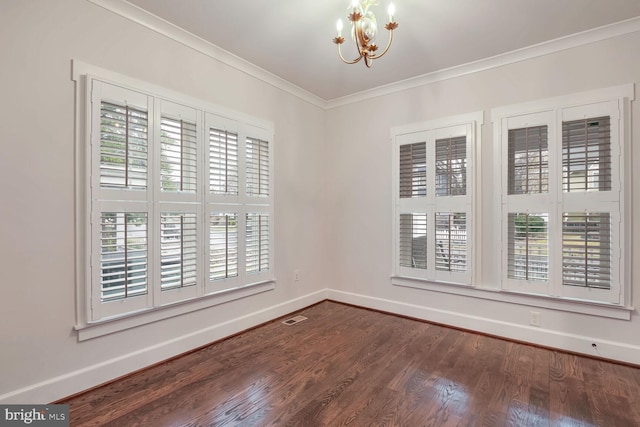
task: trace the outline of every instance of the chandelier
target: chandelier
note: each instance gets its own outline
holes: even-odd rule
[[[337,36],[332,40],[338,47],[338,54],[343,62],[349,64],[355,64],[364,58],[365,65],[369,68],[372,66],[373,60],[382,57],[388,50],[391,44],[393,35],[393,30],[398,27],[398,23],[394,22],[395,7],[390,3],[388,8],[389,22],[384,26],[389,32],[389,39],[386,47],[382,53],[376,53],[379,47],[374,43],[377,32],[377,25],[376,18],[373,12],[369,10],[370,6],[378,5],[378,0],[353,0],[348,8],[350,12],[347,16],[352,23],[351,35],[357,47],[359,57],[349,61],[344,58],[341,51],[341,46],[345,40],[342,36],[343,23],[340,18],[337,23]]]

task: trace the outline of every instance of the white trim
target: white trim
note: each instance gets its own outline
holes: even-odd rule
[[[403,277],[392,276],[390,281],[393,285],[450,294],[528,306],[535,308],[544,308],[562,311],[623,320],[630,320],[634,307],[613,306],[605,303],[600,304],[580,301],[576,303],[573,299],[521,293],[483,287],[471,287],[457,284],[441,283]]]
[[[629,172],[624,171],[624,148],[629,148],[630,141],[622,138],[628,135],[631,123],[627,113],[630,102],[634,100],[635,83],[621,85],[495,108],[491,109],[491,119],[494,125],[494,166],[499,169],[494,179],[499,194],[495,197],[502,212],[500,218],[495,224],[501,224],[500,254],[501,264],[496,263],[503,291],[539,294],[556,297],[563,301],[608,303],[611,307],[631,305],[629,298],[632,281],[621,281],[630,277],[629,253],[621,250],[626,247],[630,228],[629,219],[619,215],[624,212],[625,200],[621,197],[629,193],[620,193],[630,182]],[[605,291],[594,289],[562,285],[561,213],[582,211],[609,212],[612,216],[612,268],[611,287]],[[611,190],[602,192],[566,194],[561,187],[562,153],[562,125],[565,115],[567,120],[605,115],[611,117],[612,185]],[[547,213],[549,220],[549,277],[544,283],[510,279],[507,274],[507,215],[512,212]],[[549,192],[539,194],[507,195],[507,134],[509,129],[542,124],[548,126],[549,152]]]
[[[236,318],[211,325],[199,330],[126,354],[83,368],[52,378],[0,395],[0,404],[6,404],[30,402],[39,403],[46,403],[60,399],[107,382],[119,377],[194,349],[222,339],[322,301],[326,299],[326,290],[321,290]]]
[[[392,127],[389,135],[392,148],[392,216],[393,220],[392,235],[392,271],[399,276],[448,283],[473,285],[479,276],[474,269],[480,260],[476,242],[480,242],[479,225],[481,223],[480,212],[473,203],[478,200],[475,193],[478,189],[476,178],[480,170],[475,163],[478,158],[481,146],[481,128],[484,123],[484,111],[474,112],[433,119],[428,121]],[[428,268],[402,267],[399,262],[399,233],[400,215],[409,213],[426,214],[427,218],[434,218],[436,212],[463,212],[467,214],[467,236],[473,236],[473,240],[467,238],[467,269],[463,272],[453,272],[439,271],[434,268],[436,259],[435,240],[431,238],[427,239]],[[439,198],[435,196],[435,143],[437,139],[451,135],[466,136],[467,164],[467,190],[465,196],[443,197]],[[427,193],[424,197],[410,198],[401,198],[398,192],[399,176],[399,152],[402,145],[424,142],[427,146],[426,155],[427,183]],[[427,236],[435,234],[436,226],[432,219],[427,219]]]
[[[522,325],[440,309],[427,307],[326,288],[237,318],[215,324],[179,337],[52,378],[0,395],[0,404],[31,402],[51,402],[107,382],[119,377],[232,335],[328,299],[340,302],[460,328],[507,338],[613,360],[636,364],[640,358],[640,347],[623,343]],[[463,292],[473,291],[475,297],[479,297],[479,291],[467,289],[459,292],[463,287],[442,286],[447,293],[470,296]],[[632,308],[614,309],[621,313],[626,312],[626,320],[630,319]],[[484,291],[494,301],[497,293]],[[598,343],[598,350],[594,351],[591,343]],[[501,294],[504,302],[510,302],[505,295]],[[542,306],[522,302],[523,305]],[[528,299],[533,297],[523,296]]]
[[[91,148],[79,141],[90,141],[90,125],[91,121],[90,96],[91,91],[88,87],[87,76],[75,76],[74,81],[75,90],[74,133],[74,180],[75,202],[74,208],[77,224],[83,224],[82,227],[76,225],[74,252],[75,268],[74,282],[76,314],[75,318],[76,324],[84,323],[90,315],[91,295],[84,283],[90,282],[91,278],[90,272],[87,268],[90,262],[91,243],[85,237],[91,233],[91,225],[89,220],[91,216],[90,208],[91,192],[86,183],[90,177],[86,167],[91,161]]]
[[[78,83],[85,77],[90,79],[93,78],[112,85],[122,87],[137,92],[143,92],[170,102],[204,111],[212,115],[240,123],[240,122],[274,132],[275,125],[272,121],[255,117],[239,111],[230,109],[226,107],[161,86],[141,80],[104,68],[87,63],[73,58],[72,63],[72,80]]]
[[[449,326],[533,344],[608,359],[634,364],[638,364],[640,357],[640,346],[605,340],[585,335],[579,335],[509,322],[493,320],[489,318],[470,315],[445,309],[439,309],[347,292],[328,289],[326,297],[330,300],[415,318]],[[592,347],[593,342],[597,344],[597,348]]]
[[[484,110],[474,112],[455,115],[437,118],[426,121],[392,127],[390,133],[391,138],[400,135],[424,131],[426,129],[435,129],[460,125],[465,125],[474,122],[480,126],[484,124]],[[474,131],[478,131],[478,129],[474,129]],[[481,135],[476,135],[474,136],[478,137]]]
[[[482,128],[484,125],[484,111],[481,111],[472,125],[472,132],[474,136],[474,142],[470,158],[473,168],[473,181],[471,189],[472,193],[471,201],[473,220],[473,227],[470,235],[474,245],[473,256],[470,261],[472,269],[471,283],[477,284],[482,276],[482,244],[485,234],[483,232],[482,197],[481,197],[483,185],[482,178],[482,149]]]
[[[189,300],[166,304],[145,310],[128,313],[109,319],[103,319],[86,325],[80,324],[74,327],[78,332],[78,341],[83,341],[110,334],[177,316],[250,296],[275,289],[275,281],[268,281],[263,283],[256,283],[223,290],[219,292],[203,296],[199,296]]]
[[[330,109],[422,86],[479,72],[484,71],[570,49],[624,35],[640,31],[640,17],[635,17],[630,19],[588,30],[497,55],[425,74],[330,100],[325,103],[324,109]]]
[[[325,108],[326,101],[319,97],[237,56],[232,53],[217,46],[137,6],[122,0],[87,0],[96,5],[130,20],[170,39],[219,61],[237,70],[291,94],[311,104],[321,108]]]
[[[634,203],[633,194],[633,190],[635,186],[633,182],[633,177],[637,175],[637,170],[634,170],[633,164],[634,142],[632,138],[633,132],[632,130],[633,126],[631,110],[631,102],[634,101],[634,96],[631,96],[621,104],[621,119],[625,121],[628,125],[621,129],[622,144],[621,148],[624,153],[631,153],[631,155],[625,155],[620,163],[623,169],[626,173],[621,176],[622,180],[623,193],[621,195],[623,202],[622,201],[620,212],[622,221],[626,224],[630,224],[628,229],[632,234],[634,230],[633,219],[633,207]],[[636,254],[633,253],[633,247],[634,237],[630,233],[624,240],[624,245],[620,249],[622,254],[627,254],[629,261],[623,259],[621,264],[622,272],[620,279],[625,283],[633,284],[632,264]],[[621,295],[622,301],[632,301],[632,291],[633,285],[624,287]],[[635,130],[637,136],[638,130]]]
[[[521,103],[498,107],[490,109],[491,122],[495,123],[497,119],[513,116],[522,115],[529,115],[534,113],[576,106],[582,107],[586,104],[591,104],[608,101],[619,98],[627,98],[631,101],[635,100],[635,83],[629,83],[610,87],[602,88],[564,95]]]
[[[341,97],[327,100],[309,92],[185,30],[134,5],[123,0],[87,0],[94,4],[121,16],[236,69],[314,105],[326,110],[365,100],[491,69],[585,45],[640,31],[640,16],[626,20],[606,25],[479,60],[439,70]]]
[[[78,269],[76,280],[78,311],[76,323],[80,341],[145,324],[165,318],[156,310],[167,305],[166,318],[272,289],[275,281],[275,243],[273,197],[274,130],[271,122],[219,107],[173,91],[107,70],[74,60],[72,64],[72,78],[75,82],[79,103],[85,110],[77,110],[76,149],[78,166],[76,182],[78,195],[77,213],[85,221],[79,224],[78,235],[84,235],[86,240],[78,243],[77,258],[78,263],[91,264],[86,274]],[[235,213],[244,214],[246,207],[270,214],[269,241],[270,262],[268,271],[250,277],[242,272],[245,268],[242,256],[238,259],[242,286],[234,285],[223,290],[206,285],[163,292],[158,285],[148,287],[146,295],[107,302],[101,301],[98,286],[100,279],[99,257],[89,257],[100,252],[94,240],[99,223],[99,212],[147,212],[147,272],[148,282],[158,284],[159,280],[153,280],[160,266],[158,221],[162,210],[168,208],[195,213],[200,217],[197,228],[199,241],[206,241],[208,234],[207,224],[210,208],[220,204],[206,203],[202,193],[209,190],[202,184],[208,181],[202,168],[208,155],[208,144],[204,144],[206,129],[198,132],[198,187],[193,196],[181,194],[172,195],[162,194],[156,187],[160,172],[153,161],[149,162],[146,191],[124,192],[102,189],[99,182],[96,137],[99,112],[97,108],[104,94],[123,99],[134,99],[149,112],[149,141],[154,141],[153,131],[159,129],[162,110],[151,108],[165,102],[171,109],[188,113],[202,127],[204,114],[215,115],[226,121],[236,120],[240,127],[238,152],[239,170],[238,182],[241,198]],[[246,179],[242,165],[246,159],[243,155],[244,139],[250,136],[267,140],[269,149],[269,197],[257,198],[243,197]],[[210,247],[207,243],[207,249],[197,254],[199,283],[209,284],[206,253]],[[160,146],[150,147],[149,159],[160,161]],[[91,183],[82,194],[79,183]],[[94,325],[103,321],[109,323],[99,328]],[[204,297],[205,301],[198,303],[192,299]],[[130,315],[142,316],[137,320],[131,320]],[[239,236],[246,234],[240,227]],[[82,300],[87,300],[87,306],[82,306]],[[87,158],[83,166],[80,158]]]

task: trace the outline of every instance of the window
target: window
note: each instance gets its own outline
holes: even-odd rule
[[[196,123],[178,118],[173,118],[163,115],[160,122],[161,157],[160,168],[160,181],[162,191],[183,191],[195,193],[196,189],[196,177],[197,147],[196,143],[197,133]]]
[[[210,238],[209,251],[209,275],[210,281],[222,280],[238,276],[238,221],[237,214],[233,213],[212,213],[210,216],[210,225],[209,234]]]
[[[133,190],[147,190],[148,142],[148,111],[147,100],[142,97],[137,97],[141,105],[113,102],[105,100],[100,100],[100,187],[105,188],[127,188]]]
[[[427,224],[427,214],[411,213],[400,214],[399,231],[399,266],[420,269],[427,269],[427,250],[426,246]]]
[[[503,290],[581,301],[621,305],[625,304],[624,263],[624,162],[624,99],[613,97],[590,101],[587,95],[573,99],[566,98],[568,107],[550,100],[537,107],[531,104],[494,110],[496,129],[496,148],[500,149],[501,179],[501,211],[500,226],[504,249],[501,264]]]
[[[548,192],[548,155],[547,126],[535,126],[508,130],[508,161],[509,181],[508,194],[523,194],[544,193]]]
[[[562,223],[562,281],[564,285],[586,288],[611,289],[612,285],[611,278],[612,274],[611,213],[591,213],[579,212],[569,213],[563,212]]]
[[[171,94],[165,98],[161,89],[148,90],[134,89],[146,85],[108,82],[86,75],[87,98],[86,187],[87,222],[82,224],[90,254],[87,258],[86,324],[182,302],[217,296],[243,290],[273,281],[273,249],[272,168],[273,152],[271,127],[241,119],[217,114],[214,109],[198,101]]]
[[[102,212],[100,224],[100,297],[102,301],[110,301],[147,294],[148,290],[147,234],[147,213]]]
[[[466,271],[468,263],[467,246],[467,216],[466,212],[458,212],[454,213],[448,212],[436,212],[435,217],[435,239],[436,243],[435,254],[435,266],[436,270],[445,271],[450,271],[462,273]]]
[[[575,120],[562,123],[562,184],[564,192],[597,191],[610,191],[612,175],[611,164],[611,140],[610,123],[612,119],[608,116],[594,118]]]
[[[252,138],[247,138],[246,143],[246,165],[247,171],[246,190],[248,195],[255,196],[260,196],[264,197],[269,195],[269,157],[268,142],[263,140]]]
[[[470,237],[474,228],[474,176],[475,166],[473,161],[477,139],[476,134],[477,123],[481,123],[482,114],[473,114],[392,129],[394,148],[394,276],[399,277],[437,282],[470,285],[473,280],[473,243]]]
[[[250,274],[255,274],[269,270],[270,253],[269,246],[269,214],[246,213],[246,272]]]
[[[206,169],[209,177],[206,200],[206,209],[208,218],[209,268],[206,285],[207,292],[215,293],[243,286],[247,283],[259,283],[273,279],[272,252],[273,230],[270,224],[272,213],[271,199],[272,148],[269,134],[266,130],[213,114],[206,114],[206,132],[209,150]]]
[[[445,138],[436,140],[435,156],[436,166],[436,194],[438,197],[443,196],[462,196],[466,195],[467,188],[466,181],[467,156],[466,151],[467,143],[466,136],[451,138]]]
[[[162,212],[160,222],[160,248],[161,256],[160,279],[161,290],[165,290],[197,285],[196,275],[197,269],[197,216],[193,213],[169,212]]]
[[[237,133],[231,132],[213,127],[209,127],[209,190],[211,194],[215,194],[238,195],[238,137]]]
[[[508,277],[512,279],[545,282],[549,280],[548,272],[549,268],[548,225],[548,213],[519,213],[509,212],[507,221],[508,235],[508,244],[507,248],[508,260]]]

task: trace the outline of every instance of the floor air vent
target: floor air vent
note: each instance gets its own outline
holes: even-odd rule
[[[289,325],[293,325],[308,319],[306,317],[299,315],[294,317],[293,317],[286,320],[282,321],[283,324]]]

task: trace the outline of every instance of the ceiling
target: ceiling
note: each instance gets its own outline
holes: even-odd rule
[[[127,0],[133,4],[327,101],[403,80],[475,61],[616,22],[640,16],[640,0],[394,0],[399,27],[394,33],[393,44],[385,57],[375,61],[370,70],[361,62],[348,66],[339,60],[336,47],[331,41],[335,34],[335,23],[339,17],[345,22],[349,0]],[[380,29],[376,42],[382,49],[387,43],[387,31],[382,28],[387,19],[386,0],[381,0],[380,5],[374,8]],[[348,36],[343,49],[344,57],[356,57],[353,42]],[[348,34],[347,24],[342,34]]]

